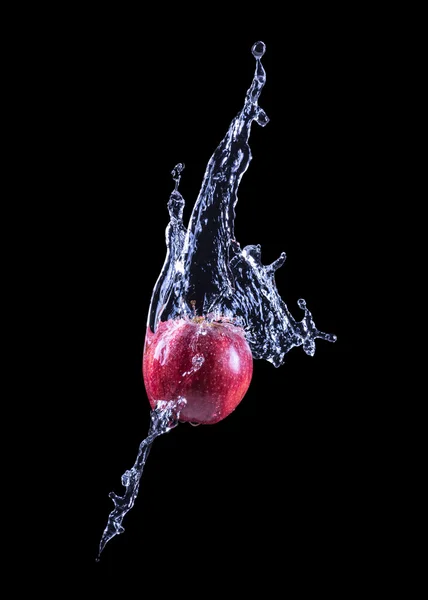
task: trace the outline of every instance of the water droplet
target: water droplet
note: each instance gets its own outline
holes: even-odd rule
[[[174,168],[171,173],[174,181],[175,181],[175,190],[178,190],[178,186],[180,182],[181,176],[181,174],[185,167],[184,163],[178,163]]]
[[[205,361],[205,358],[201,355],[195,355],[192,359],[192,364],[195,370],[199,369]]]
[[[126,487],[129,483],[131,475],[130,471],[127,470],[121,477],[122,485]]]
[[[261,41],[257,41],[252,47],[252,53],[254,57],[259,59],[260,58],[264,55],[266,48],[265,44]]]
[[[269,117],[268,117],[263,109],[259,109],[257,113],[256,120],[259,125],[263,127],[269,123]]]

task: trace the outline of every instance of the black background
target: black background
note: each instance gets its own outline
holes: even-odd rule
[[[360,310],[365,301],[358,253],[370,226],[371,199],[366,184],[374,167],[371,156],[361,150],[366,145],[368,103],[373,107],[374,70],[364,48],[371,34],[344,16],[340,27],[326,14],[292,18],[275,32],[262,24],[241,28],[237,20],[227,26],[165,29],[150,22],[104,14],[81,20],[67,37],[67,48],[56,66],[52,109],[58,115],[53,144],[66,149],[58,161],[56,176],[61,180],[62,208],[56,213],[58,239],[68,247],[62,268],[67,274],[60,292],[66,305],[58,326],[70,328],[70,348],[65,348],[59,393],[67,400],[68,412],[62,422],[72,430],[72,470],[64,486],[76,521],[69,543],[76,566],[85,563],[100,581],[112,581],[123,568],[144,580],[163,576],[172,583],[180,573],[193,581],[200,576],[210,579],[234,572],[244,580],[251,570],[267,581],[279,581],[285,569],[303,574],[308,566],[318,578],[353,569],[355,549],[362,535],[370,492],[370,476],[365,472],[370,431],[368,401],[361,393],[363,374]],[[146,467],[135,506],[124,520],[125,533],[108,543],[100,563],[95,563],[98,544],[112,505],[108,492],[121,493],[120,475],[134,463],[138,447],[149,427],[149,406],[142,381],[141,362],[150,295],[165,257],[164,231],[168,221],[166,204],[173,185],[170,170],[180,161],[186,165],[179,188],[186,201],[185,218],[189,216],[208,160],[242,105],[255,68],[250,46],[260,38],[268,46],[263,61],[268,78],[259,102],[271,120],[264,129],[253,123],[250,141],[253,159],[239,189],[235,233],[241,245],[261,243],[263,263],[271,263],[284,250],[288,258],[275,277],[279,291],[295,318],[300,316],[297,299],[305,298],[319,329],[338,335],[336,344],[318,341],[315,357],[307,357],[301,348],[292,349],[281,368],[255,360],[253,380],[245,398],[232,415],[214,426],[181,425],[155,442]]]

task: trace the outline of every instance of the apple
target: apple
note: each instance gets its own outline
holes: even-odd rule
[[[202,317],[172,319],[159,323],[155,333],[148,327],[146,335],[143,359],[143,377],[150,404],[153,410],[158,402],[176,400],[180,397],[185,398],[186,404],[180,413],[180,420],[201,424],[214,424],[228,416],[240,403],[248,389],[252,377],[253,365],[252,353],[246,340],[243,329],[228,322],[210,322]]]

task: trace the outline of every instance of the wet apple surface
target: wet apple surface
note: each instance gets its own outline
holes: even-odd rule
[[[150,404],[154,410],[158,401],[170,401],[185,398],[186,404],[180,415],[180,420],[204,424],[214,424],[228,416],[242,400],[250,385],[253,368],[253,359],[243,329],[227,322],[210,322],[199,316],[193,319],[172,319],[159,323],[155,333],[147,329],[143,361],[143,377]]]

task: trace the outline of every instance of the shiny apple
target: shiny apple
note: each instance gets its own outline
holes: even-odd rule
[[[159,400],[170,401],[183,397],[186,401],[185,408],[180,411],[180,420],[203,424],[214,424],[228,416],[240,403],[248,389],[252,377],[253,365],[252,354],[242,329],[228,322],[210,322],[202,317],[196,317],[192,319],[172,319],[159,323],[155,333],[147,328],[143,360],[143,378],[151,407],[154,408]]]

